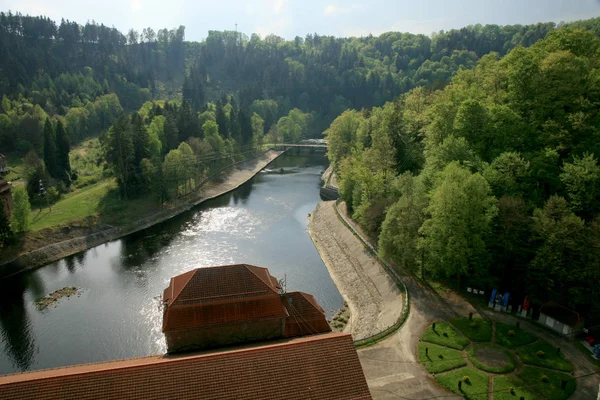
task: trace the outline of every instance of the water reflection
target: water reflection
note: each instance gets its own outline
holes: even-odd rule
[[[4,352],[10,357],[13,367],[18,370],[23,371],[30,369],[35,351],[35,340],[31,331],[31,326],[25,306],[25,292],[29,282],[33,283],[31,286],[35,292],[39,292],[42,287],[41,283],[24,276],[11,279],[0,284],[0,322],[2,342]]]
[[[248,263],[268,267],[274,276],[288,279],[288,290],[300,290],[312,293],[328,313],[342,305],[342,299],[327,272],[306,231],[307,217],[319,201],[319,175],[327,164],[323,157],[294,157],[286,156],[277,160],[272,167],[274,173],[262,173],[236,190],[144,231],[94,248],[45,267],[21,277],[0,290],[0,326],[4,348],[0,356],[0,373],[143,356],[165,352],[166,346],[161,330],[162,318],[159,298],[171,277],[197,267],[234,263]],[[36,310],[34,299],[66,286],[74,286],[82,289],[81,295],[59,301],[56,306],[44,311]],[[295,173],[279,173],[280,167]]]

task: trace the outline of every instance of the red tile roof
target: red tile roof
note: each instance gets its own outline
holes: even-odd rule
[[[326,319],[324,311],[318,304],[312,295],[301,292],[291,292],[284,295],[281,300],[289,315],[286,319],[285,324],[285,337],[292,337],[320,333],[331,332],[331,328]]]
[[[109,399],[129,400],[174,399],[184,400],[197,399],[371,399],[370,393],[350,334],[328,333],[226,351],[197,353],[183,356],[157,356],[55,369],[0,377],[0,399],[7,400],[34,399],[39,400],[59,399],[64,400]]]
[[[253,321],[261,319],[280,318],[288,317],[288,313],[280,301],[275,278],[270,275],[268,269],[244,264],[196,269],[172,278],[169,287],[164,291],[163,300],[167,305],[163,317],[163,332]]]
[[[267,269],[244,264],[233,265],[203,268],[199,268],[180,275],[171,279],[169,287],[165,290],[163,298],[169,305],[202,304],[215,301],[222,301],[241,298],[257,297],[277,293],[278,286],[274,285],[275,278],[271,277]]]

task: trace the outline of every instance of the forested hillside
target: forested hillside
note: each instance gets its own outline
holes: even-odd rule
[[[600,39],[590,31],[563,29],[554,31],[528,48],[518,46],[502,58],[497,52],[483,56],[475,69],[459,71],[445,89],[434,91],[419,87],[380,108],[346,111],[334,121],[326,132],[329,143],[329,157],[339,174],[341,194],[357,220],[379,243],[379,248],[386,258],[419,275],[450,280],[453,285],[495,288],[521,296],[528,293],[537,307],[550,300],[572,307],[583,313],[591,322],[598,320],[600,296],[596,287],[600,277],[600,130]]]

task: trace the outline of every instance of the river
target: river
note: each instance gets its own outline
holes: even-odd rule
[[[165,353],[166,347],[161,329],[162,315],[158,307],[160,295],[171,277],[197,267],[238,263],[247,263],[269,268],[271,274],[278,278],[286,277],[288,291],[300,290],[314,295],[329,317],[344,303],[307,232],[308,215],[320,200],[319,189],[320,175],[328,165],[324,155],[294,155],[286,154],[275,161],[264,171],[231,193],[209,201],[168,221],[138,233],[104,244],[4,282],[0,287],[0,331],[1,337],[0,374]],[[80,295],[62,299],[50,308],[40,311],[35,307],[35,300],[65,286],[73,286],[83,289]]]

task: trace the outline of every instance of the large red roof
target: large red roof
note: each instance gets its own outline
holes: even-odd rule
[[[166,307],[163,318],[163,332],[186,329],[192,329],[213,326],[254,321],[262,319],[279,318],[287,317],[288,313],[279,298],[277,280],[269,274],[268,269],[244,264],[204,268],[199,268],[172,278],[169,286],[164,292],[163,301]]]
[[[176,399],[182,400],[197,399],[365,399],[371,398],[359,360],[350,335],[338,333],[327,333],[227,351],[195,353],[182,356],[157,356],[39,371],[0,377],[0,398],[6,400],[34,399],[39,400],[59,399],[64,400],[109,399],[129,400]]]
[[[331,332],[331,328],[326,319],[324,311],[318,304],[316,300],[312,295],[301,292],[290,292],[282,296],[281,300],[289,315],[285,321],[285,337],[291,337],[314,334],[318,333]]]

